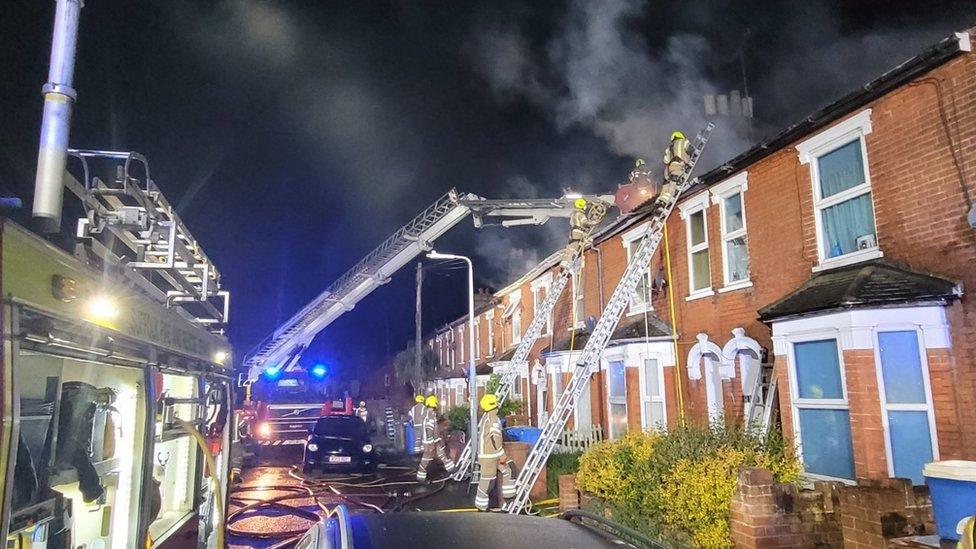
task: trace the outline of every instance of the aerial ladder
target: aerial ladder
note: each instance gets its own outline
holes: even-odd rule
[[[309,303],[276,329],[245,356],[243,364],[247,372],[247,383],[256,380],[263,370],[271,366],[288,370],[299,362],[302,354],[317,334],[343,314],[352,310],[357,303],[378,287],[386,283],[393,274],[420,254],[431,249],[431,243],[469,215],[473,217],[475,227],[484,227],[486,217],[507,218],[498,223],[504,227],[545,224],[552,217],[569,217],[573,207],[573,199],[581,197],[605,211],[614,200],[614,196],[600,195],[569,195],[555,199],[533,199],[523,200],[487,199],[471,194],[463,194],[452,189],[404,226],[400,228]]]
[[[505,504],[504,510],[511,514],[519,513],[527,504],[531,489],[544,467],[591,377],[591,372],[598,367],[603,353],[626,307],[631,300],[639,281],[646,271],[663,235],[665,223],[682,193],[690,186],[689,178],[714,126],[710,122],[696,137],[693,143],[689,161],[685,166],[678,182],[678,187],[669,201],[659,205],[653,214],[637,249],[595,326],[576,364],[572,377],[545,424],[539,439],[529,455],[516,480],[516,495]]]

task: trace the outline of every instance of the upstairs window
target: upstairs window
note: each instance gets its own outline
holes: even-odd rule
[[[630,303],[629,314],[638,314],[643,313],[652,309],[651,296],[652,281],[650,275],[650,266],[639,280]],[[628,265],[633,259],[647,230],[647,224],[644,224],[639,227],[622,235],[622,242],[627,254]]]
[[[578,329],[583,327],[584,323],[584,304],[585,306],[582,281],[580,280],[583,267],[581,263],[579,271],[572,275],[573,305],[573,324],[570,329]]]
[[[474,347],[473,347],[476,359],[480,358],[481,354],[480,320],[480,318],[475,318],[474,328],[475,338]]]
[[[873,201],[864,136],[871,132],[870,109],[847,120],[798,145],[801,162],[810,164],[815,209],[818,252],[822,266],[836,266],[881,256],[878,249]]]
[[[689,276],[689,296],[685,299],[694,299],[713,294],[710,276],[710,259],[709,254],[706,209],[708,205],[708,193],[704,192],[679,205],[681,216],[685,221],[687,241]]]
[[[718,291],[722,292],[751,286],[749,270],[749,259],[744,194],[748,187],[748,172],[743,172],[711,188],[712,201],[720,206],[720,225],[722,240],[723,287]]]
[[[533,296],[533,304],[534,314],[538,315],[543,304],[550,291],[551,283],[551,274],[547,274],[545,277],[541,277],[532,283],[531,289]],[[547,316],[544,331],[542,335],[548,335],[552,333],[552,316],[551,312]]]
[[[488,356],[493,356],[495,352],[494,329],[494,311],[490,311],[485,317],[487,321],[488,354]]]

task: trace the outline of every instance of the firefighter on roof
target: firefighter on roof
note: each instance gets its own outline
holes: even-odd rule
[[[437,414],[438,400],[436,396],[430,395],[425,399],[426,409],[423,421],[423,454],[417,472],[417,478],[418,482],[426,483],[428,466],[436,454],[437,459],[441,461],[448,473],[453,473],[456,465],[447,454],[445,446],[439,431]]]
[[[427,410],[424,403],[425,399],[421,393],[415,396],[415,404],[411,409],[409,414],[414,434],[414,442],[413,453],[418,453],[422,451],[423,425],[423,421]]]
[[[508,499],[515,496],[516,490],[513,480],[511,468],[504,450],[502,432],[499,421],[498,412],[498,397],[494,394],[486,394],[479,402],[484,413],[478,427],[479,440],[478,445],[478,460],[480,472],[480,478],[475,500],[475,505],[479,511],[487,511],[489,507],[489,492],[499,472],[501,473],[501,490],[503,498]]]
[[[663,161],[665,168],[664,172],[665,184],[657,198],[657,203],[665,203],[670,201],[676,192],[686,167],[691,163],[691,156],[692,146],[681,131],[674,131],[671,135],[670,142],[664,154]]]
[[[570,241],[565,249],[561,267],[565,269],[569,267],[582,250],[593,228],[601,222],[606,213],[606,206],[599,203],[592,203],[583,198],[579,198],[574,201],[574,209],[569,218],[570,230]]]

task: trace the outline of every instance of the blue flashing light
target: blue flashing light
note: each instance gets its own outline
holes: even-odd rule
[[[280,377],[282,370],[281,366],[277,365],[272,365],[265,369],[263,373],[265,378],[270,381],[273,381]]]
[[[321,364],[315,364],[310,370],[310,375],[314,378],[318,380],[324,379],[327,374],[328,370],[326,365],[319,363]]]

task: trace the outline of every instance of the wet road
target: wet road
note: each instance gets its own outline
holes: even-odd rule
[[[397,455],[381,456],[382,464],[376,474],[371,476],[349,475],[330,475],[305,478],[291,467],[301,459],[301,451],[296,448],[282,448],[243,473],[242,482],[231,488],[227,542],[230,548],[269,548],[305,531],[330,508],[343,503],[354,513],[366,513],[448,509],[471,506],[473,494],[468,494],[468,483],[438,482],[422,486],[414,481],[416,458]],[[434,469],[431,478],[444,478],[444,470]]]

